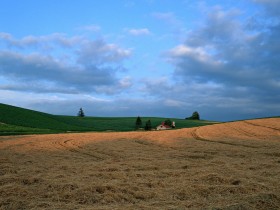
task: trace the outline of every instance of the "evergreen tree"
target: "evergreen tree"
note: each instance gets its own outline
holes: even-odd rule
[[[136,120],[135,127],[135,129],[138,129],[142,127],[142,121],[139,115]]]
[[[81,107],[77,115],[79,117],[84,117],[85,116],[84,112],[82,108]]]
[[[152,129],[152,125],[150,120],[149,119],[146,123],[145,128],[145,130],[151,130]]]

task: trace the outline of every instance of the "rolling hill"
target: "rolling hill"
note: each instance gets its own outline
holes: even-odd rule
[[[36,111],[0,103],[0,135],[34,134],[53,133],[76,132],[103,131],[130,131],[134,130],[135,126],[136,117],[86,117],[82,118],[74,116],[70,116],[54,115]],[[185,128],[194,127],[212,124],[217,122],[200,120],[200,121],[195,120],[191,120],[179,119],[172,118],[171,120],[176,121],[176,128]],[[149,117],[141,117],[143,124],[150,119],[153,127],[155,127],[167,118]]]

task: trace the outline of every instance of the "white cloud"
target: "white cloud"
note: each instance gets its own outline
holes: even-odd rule
[[[103,40],[97,40],[93,41],[89,40],[86,40],[80,47],[77,52],[79,56],[78,61],[80,63],[94,65],[109,63],[117,63],[130,56],[132,52],[131,51],[130,49],[125,49],[115,44],[109,43],[107,43]]]
[[[207,62],[211,60],[211,56],[210,55],[207,51],[207,48],[203,47],[192,47],[185,45],[179,45],[169,51],[169,55],[173,57],[180,57],[189,56],[201,61],[202,62]],[[214,62],[213,60],[212,62]]]
[[[11,48],[19,49],[24,50],[29,50],[32,48],[30,47],[38,48],[38,50],[43,50],[50,49],[56,47],[73,47],[76,45],[78,45],[83,42],[87,38],[80,36],[72,36],[70,37],[65,34],[61,33],[55,33],[47,35],[39,36],[35,36],[31,35],[25,36],[19,39],[14,38],[11,34],[7,33],[0,33],[0,44],[2,41],[2,43]]]
[[[63,34],[54,34],[43,36],[28,36],[18,39],[9,34],[0,33],[0,43],[11,46],[5,50],[0,50],[0,72],[4,82],[0,88],[6,90],[29,91],[39,93],[54,93],[77,94],[87,92],[95,92],[107,94],[114,94],[130,87],[128,78],[119,78],[118,73],[124,70],[122,61],[128,58],[131,54],[131,50],[121,47],[114,43],[108,43],[102,39],[92,40],[86,37],[78,36],[74,36],[70,37]]]
[[[123,78],[119,81],[119,84],[122,89],[123,88],[127,88],[132,86],[133,85],[131,77],[127,76]]]
[[[138,29],[130,29],[129,28],[128,33],[134,36],[149,35],[151,35],[151,31],[150,33],[149,29],[145,28],[140,28]]]

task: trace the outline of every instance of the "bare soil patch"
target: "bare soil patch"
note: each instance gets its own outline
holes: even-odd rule
[[[163,131],[141,132],[60,134],[0,137],[0,209],[280,209],[280,118],[252,120],[212,125],[197,128]]]

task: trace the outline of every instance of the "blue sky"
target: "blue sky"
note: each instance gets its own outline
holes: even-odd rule
[[[197,110],[202,118],[213,120],[231,120],[280,115],[280,42],[280,0],[255,0],[225,1],[211,0],[207,1],[175,0],[101,0],[92,1],[88,0],[73,1],[63,0],[27,0],[23,1],[7,0],[0,0],[0,102],[55,114],[75,115],[82,106],[87,116],[157,116],[185,118]]]

